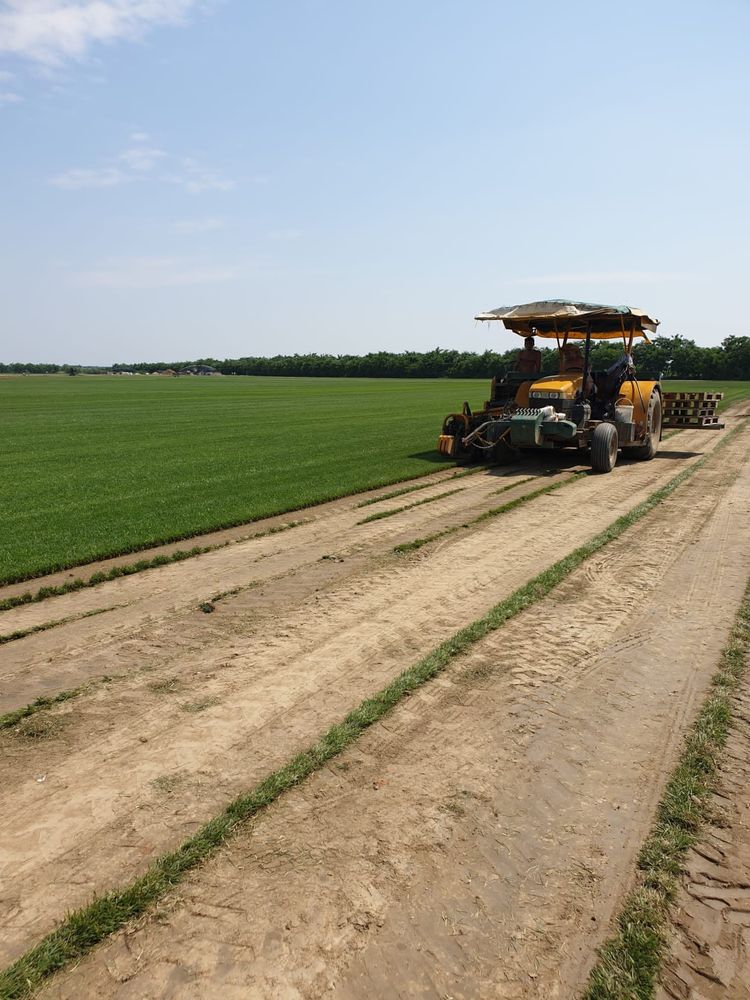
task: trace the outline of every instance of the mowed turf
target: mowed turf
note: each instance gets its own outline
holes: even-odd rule
[[[5,582],[316,503],[337,496],[433,471],[442,466],[434,450],[443,414],[460,407],[464,398],[480,405],[487,390],[487,381],[223,377],[85,376],[32,376],[0,379],[0,415],[3,431],[3,473],[0,485],[0,581]]]
[[[467,400],[476,408],[489,390],[487,380],[324,379],[239,377],[67,376],[0,378],[0,417],[3,429],[3,475],[0,484],[0,583],[21,579],[96,559],[302,507],[331,498],[434,471],[444,465],[434,451],[443,415]],[[750,395],[750,383],[674,383],[674,387],[707,388],[734,394],[733,398]]]

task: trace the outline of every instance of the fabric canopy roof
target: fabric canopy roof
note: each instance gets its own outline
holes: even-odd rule
[[[479,314],[474,318],[482,321],[501,320],[506,328],[523,336],[533,333],[546,338],[566,337],[570,339],[584,339],[590,329],[592,339],[612,339],[630,335],[646,337],[645,330],[655,332],[659,321],[650,318],[644,311],[626,306],[613,306],[556,299],[500,308]]]

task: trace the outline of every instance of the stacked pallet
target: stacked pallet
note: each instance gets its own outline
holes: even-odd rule
[[[713,429],[722,429],[725,425],[720,422],[716,412],[719,401],[723,398],[723,393],[691,392],[666,392],[663,396],[664,403],[663,428],[682,428],[687,427]]]

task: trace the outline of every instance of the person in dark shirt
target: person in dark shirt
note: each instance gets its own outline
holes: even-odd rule
[[[519,353],[517,361],[516,370],[522,374],[537,375],[541,372],[541,362],[542,358],[541,351],[535,348],[535,342],[533,336],[527,336],[524,341],[524,347]]]

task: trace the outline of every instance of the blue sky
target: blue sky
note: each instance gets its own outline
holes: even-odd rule
[[[750,6],[745,0],[607,3],[349,0],[0,0],[0,90],[3,330],[0,359],[92,363],[285,353],[517,346],[513,335],[473,323],[473,313],[506,304],[557,296],[636,305],[659,317],[664,334],[681,333],[707,345],[749,330],[744,308],[747,293],[749,208]]]

